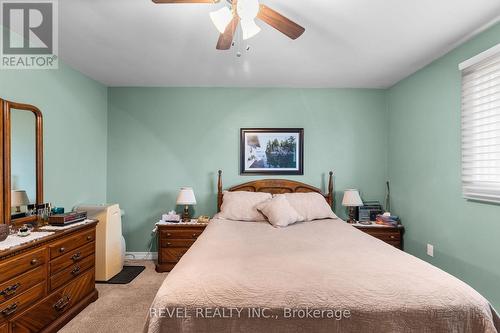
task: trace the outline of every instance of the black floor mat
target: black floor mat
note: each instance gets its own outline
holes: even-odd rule
[[[127,284],[134,280],[144,269],[145,271],[145,266],[123,266],[123,268],[121,272],[117,274],[109,280],[107,281],[96,281],[96,283],[107,284]]]

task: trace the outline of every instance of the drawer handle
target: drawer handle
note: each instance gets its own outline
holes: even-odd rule
[[[59,250],[60,253],[61,251],[61,253],[65,251],[66,249],[63,247],[62,246]]]
[[[167,246],[170,246],[173,245],[169,242],[167,242]]]
[[[395,239],[395,236],[393,235],[390,236],[391,239]]]
[[[198,234],[194,233],[192,235],[193,238],[197,238]]]
[[[77,275],[80,273],[80,268],[77,264],[77,266],[75,266],[71,272],[71,274],[76,276]]]
[[[86,239],[88,240],[86,241],[90,241],[94,238],[90,235],[88,235]]]
[[[7,316],[9,316],[15,313],[16,312],[18,307],[17,303],[14,303],[12,304],[3,310],[1,311],[2,315]]]
[[[77,261],[81,259],[81,252],[78,252],[74,254],[71,258],[73,261]]]
[[[66,296],[65,296],[57,301],[53,306],[54,309],[59,312],[64,310],[69,304],[71,299],[67,294]]]
[[[168,238],[169,237],[171,236],[171,233],[168,233],[166,234]]]
[[[13,285],[8,287],[1,291],[0,290],[0,295],[7,297],[7,296],[11,296],[15,294],[16,294],[17,290],[20,286],[20,283],[17,283]]]
[[[33,266],[38,264],[39,262],[40,261],[36,258],[33,258],[30,262],[31,265]]]

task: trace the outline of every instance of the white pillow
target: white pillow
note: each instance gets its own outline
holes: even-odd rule
[[[265,221],[266,219],[264,215],[257,210],[256,206],[261,203],[272,198],[270,193],[259,192],[237,191],[232,192],[226,191],[223,194],[223,202],[221,206],[221,212],[217,214],[217,218],[240,221]]]
[[[325,219],[330,218],[334,219],[338,218],[334,213],[331,208],[328,204],[325,199],[321,194],[314,192],[309,192],[307,193],[289,193],[283,194],[286,198],[292,207],[303,217],[305,221],[310,221],[318,219]]]
[[[298,214],[296,210],[292,207],[286,198],[282,195],[277,195],[271,199],[257,205],[257,209],[263,213],[267,218],[270,223],[275,227],[285,227],[296,222],[302,221],[305,219]]]

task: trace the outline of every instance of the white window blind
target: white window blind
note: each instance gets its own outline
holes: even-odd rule
[[[498,44],[497,46],[461,64],[462,74],[462,185],[464,198],[492,202],[500,202],[500,48]]]

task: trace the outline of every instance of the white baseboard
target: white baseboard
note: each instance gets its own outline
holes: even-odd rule
[[[158,253],[156,252],[126,252],[125,255],[125,259],[142,260],[156,260],[158,256]]]

